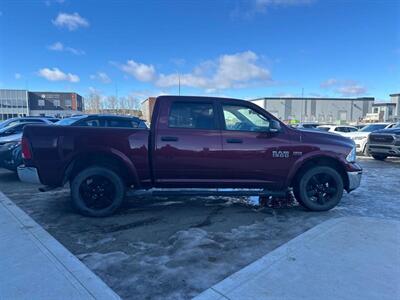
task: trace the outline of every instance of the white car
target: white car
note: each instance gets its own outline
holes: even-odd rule
[[[365,126],[358,131],[342,134],[345,136],[350,138],[354,141],[356,145],[356,149],[358,153],[362,153],[367,156],[367,143],[368,137],[371,132],[383,129],[391,128],[397,124],[395,123],[372,123],[370,124]]]
[[[322,126],[318,126],[317,129],[322,130],[327,132],[331,132],[339,134],[345,136],[346,133],[355,132],[359,130],[355,127],[346,125],[320,125]]]

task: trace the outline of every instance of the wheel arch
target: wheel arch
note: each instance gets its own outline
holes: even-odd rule
[[[328,166],[334,168],[340,175],[342,177],[344,188],[348,191],[349,184],[349,180],[347,174],[346,169],[342,162],[337,158],[332,156],[324,155],[313,156],[308,158],[304,160],[293,168],[289,176],[288,182],[288,186],[292,187],[296,185],[301,175],[311,168],[317,166]]]
[[[64,184],[85,168],[97,165],[107,167],[119,174],[127,186],[132,186],[130,185],[139,186],[140,183],[136,169],[132,162],[122,153],[118,151],[86,151],[86,152],[78,154],[72,158],[66,167],[64,173],[63,184]]]

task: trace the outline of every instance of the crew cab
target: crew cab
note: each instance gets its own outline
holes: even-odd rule
[[[120,207],[127,192],[149,190],[158,195],[194,194],[199,195],[264,195],[279,196],[294,195],[300,204],[309,210],[318,211],[329,210],[339,203],[345,189],[348,193],[360,185],[362,170],[356,162],[356,149],[353,141],[338,135],[319,131],[305,131],[289,128],[269,113],[253,103],[242,100],[223,98],[179,96],[161,96],[156,99],[150,128],[117,128],[46,126],[25,126],[22,142],[22,149],[25,165],[17,169],[21,180],[46,185],[46,189],[63,186],[70,182],[72,204],[81,214],[98,217],[110,215]]]

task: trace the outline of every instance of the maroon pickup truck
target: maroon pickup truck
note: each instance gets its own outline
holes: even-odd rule
[[[360,183],[362,170],[356,162],[356,151],[354,143],[350,139],[331,133],[293,129],[286,126],[266,111],[251,102],[233,99],[204,97],[162,96],[156,100],[150,129],[47,126],[25,126],[22,141],[22,149],[25,165],[17,169],[21,181],[40,183],[47,189],[63,186],[69,181],[73,206],[82,214],[90,216],[108,216],[121,206],[127,191],[151,190],[153,194],[173,195],[177,193],[181,195],[257,195],[284,196],[293,191],[298,202],[309,210],[320,211],[331,209],[340,201],[344,189],[348,192],[358,187]]]

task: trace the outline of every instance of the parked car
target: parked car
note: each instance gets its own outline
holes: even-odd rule
[[[14,117],[16,118],[11,118],[4,121],[0,122],[0,129],[3,128],[16,124],[21,123],[31,122],[32,123],[37,123],[52,124],[58,118],[46,117]]]
[[[318,211],[329,210],[339,203],[344,190],[349,192],[359,186],[362,170],[356,162],[355,143],[348,138],[319,131],[305,131],[292,129],[258,106],[248,101],[221,98],[203,97],[161,96],[156,99],[150,128],[113,128],[62,126],[26,126],[22,141],[22,153],[25,165],[18,168],[18,175],[22,181],[38,183],[46,186],[45,190],[63,186],[70,181],[72,204],[81,214],[98,217],[110,215],[122,205],[127,190],[138,190],[156,188],[152,193],[160,195],[176,195],[178,187],[180,195],[228,195],[278,195],[282,197],[293,191],[299,203],[309,210]],[[213,188],[235,188],[235,191],[217,190]]]
[[[368,152],[374,159],[379,160],[383,160],[390,156],[400,157],[400,122],[396,125],[389,129],[379,130],[371,133],[368,138]]]
[[[93,115],[78,115],[68,118],[63,119],[55,123],[56,125],[71,126],[80,126],[103,127],[115,127],[138,128],[147,128],[145,121],[137,117],[125,116],[108,115],[100,114],[95,114]]]
[[[352,139],[355,142],[357,151],[358,153],[362,153],[364,155],[368,155],[368,150],[367,145],[368,137],[370,133],[375,131],[393,127],[397,124],[395,123],[372,123],[370,124],[365,126],[361,129],[358,131],[342,134],[345,136]]]
[[[38,124],[35,122],[27,122],[23,123],[16,123],[10,126],[0,129],[0,167],[15,171],[16,171],[17,167],[22,164],[21,149],[21,141],[23,129],[26,125],[33,124]]]
[[[322,130],[328,132],[332,132],[338,134],[343,135],[343,133],[355,132],[359,130],[355,127],[346,125],[320,125],[322,126],[318,126],[317,129]]]
[[[298,129],[312,129],[310,130],[316,129],[320,124],[321,126],[321,124],[314,122],[306,122],[302,123],[299,123],[293,126],[294,127]]]
[[[136,126],[142,128],[144,122],[138,118],[134,117],[130,117],[109,115],[81,115],[68,118],[61,120],[59,120],[55,123],[58,125],[71,126],[90,126],[113,127],[127,127],[136,128]],[[6,145],[3,150],[4,152],[0,157],[0,167],[2,167],[16,172],[18,166],[23,164],[21,153],[21,144],[20,142],[22,134],[22,128],[28,123],[21,123],[21,129],[18,136],[16,136],[13,142]],[[0,131],[0,137],[1,135],[1,129]]]

